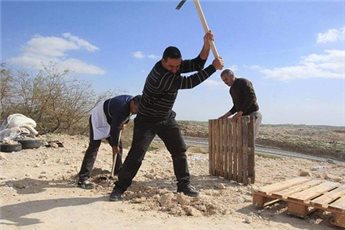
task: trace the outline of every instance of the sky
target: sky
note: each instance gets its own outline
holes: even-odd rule
[[[70,70],[71,75],[83,81],[89,82],[96,93],[116,90],[132,95],[141,94],[148,73],[160,59],[166,46],[177,46],[181,51],[184,60],[196,57],[202,48],[204,31],[192,0],[187,1],[180,10],[174,9],[180,0],[132,1],[7,1],[1,0],[1,62],[17,68],[22,68],[34,71],[40,69],[44,63],[53,62],[58,68]],[[224,1],[200,0],[201,5],[208,24],[213,33],[217,49],[225,64],[225,68],[231,68],[237,76],[249,79],[254,85],[260,109],[263,115],[263,124],[296,124],[345,126],[345,1]],[[191,120],[204,121],[217,118],[233,107],[228,88],[220,79],[221,71],[217,71],[209,79],[192,89],[180,90],[173,109],[177,114],[176,120]],[[205,67],[212,63],[213,57],[211,52]]]

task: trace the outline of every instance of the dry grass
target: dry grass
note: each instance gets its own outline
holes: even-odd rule
[[[263,125],[256,143],[263,145],[277,147],[288,150],[305,153],[318,156],[329,156],[345,160],[345,127],[317,126],[295,125]]]

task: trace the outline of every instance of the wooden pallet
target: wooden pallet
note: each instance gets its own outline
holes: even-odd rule
[[[251,116],[243,116],[235,122],[231,121],[231,119],[217,119],[209,120],[209,169],[210,175],[221,176],[227,179],[236,181],[240,183],[247,184],[255,182],[255,153],[254,130],[255,117]]]
[[[281,182],[265,186],[253,193],[253,204],[258,207],[262,208],[273,203],[280,201],[284,201],[287,203],[288,213],[303,218],[315,210],[321,210],[330,212],[332,215],[331,223],[340,227],[345,228],[345,184],[327,181],[320,179],[314,179],[306,177],[297,177]]]

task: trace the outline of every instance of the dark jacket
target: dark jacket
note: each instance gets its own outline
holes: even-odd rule
[[[118,146],[119,144],[118,142],[120,130],[120,126],[123,124],[128,123],[130,116],[130,101],[131,101],[133,97],[129,95],[121,95],[109,99],[104,102],[103,109],[107,119],[107,121],[111,128],[110,133],[110,139],[112,146]]]
[[[157,62],[147,77],[143,92],[141,103],[139,107],[138,114],[136,119],[141,119],[155,122],[164,120],[171,116],[173,106],[177,96],[179,89],[189,89],[195,87],[205,80],[216,71],[215,67],[212,64],[205,68],[204,67],[206,60],[202,60],[199,56],[190,60],[183,60],[180,67],[180,71],[175,74],[167,70],[162,66],[161,61]],[[198,70],[198,72],[186,77],[187,76],[181,76],[181,73],[193,72]]]
[[[233,85],[231,86],[229,91],[232,98],[233,104],[233,106],[230,111],[233,114],[237,112],[242,111],[243,115],[247,115],[251,114],[251,113],[259,110],[259,107],[257,101],[256,95],[252,84],[249,80],[242,78],[236,78],[236,79]]]

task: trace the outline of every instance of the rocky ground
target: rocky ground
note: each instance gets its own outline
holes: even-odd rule
[[[49,135],[40,137],[45,140],[57,140],[63,143],[64,147],[55,146],[24,150],[12,153],[0,153],[0,173],[1,212],[0,229],[107,229],[111,228],[126,229],[207,229],[211,228],[216,229],[336,229],[328,224],[329,213],[316,212],[310,215],[305,219],[301,219],[287,215],[285,203],[279,203],[261,210],[255,208],[252,204],[252,191],[262,186],[302,175],[316,178],[345,183],[345,163],[337,163],[330,161],[323,162],[282,157],[274,157],[256,156],[256,184],[246,186],[218,177],[210,176],[208,168],[208,155],[197,151],[198,148],[189,148],[188,157],[193,186],[200,190],[201,194],[200,198],[192,198],[176,193],[175,179],[172,168],[172,162],[168,152],[160,143],[154,143],[147,154],[133,184],[125,194],[124,200],[119,202],[108,202],[114,180],[109,179],[112,160],[111,148],[106,144],[102,144],[93,171],[92,180],[98,185],[92,190],[84,190],[76,187],[76,177],[89,139],[83,136]]]

